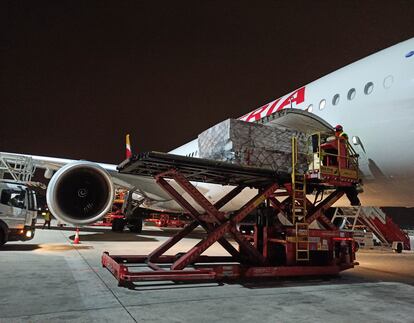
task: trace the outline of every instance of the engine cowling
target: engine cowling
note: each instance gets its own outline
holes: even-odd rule
[[[46,195],[48,206],[53,215],[64,222],[76,225],[83,225],[95,222],[99,220],[109,212],[113,204],[114,196],[114,187],[110,175],[102,167],[95,163],[83,161],[68,164],[57,171],[49,182]]]

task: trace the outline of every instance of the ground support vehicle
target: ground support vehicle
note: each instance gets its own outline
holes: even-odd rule
[[[123,196],[119,196],[118,192],[117,194],[116,192],[116,197],[114,201],[113,200],[113,205],[111,211],[100,221],[96,222],[90,225],[97,226],[99,226],[112,227],[113,231],[117,231],[117,229],[119,230],[116,225],[114,227],[114,220],[116,224],[117,219],[125,220],[125,216],[122,210],[124,203],[124,201]],[[120,231],[122,231],[125,224],[124,223]]]
[[[129,193],[123,189],[117,189],[115,194],[116,198],[113,202],[113,205],[111,210],[102,220],[92,224],[94,226],[100,226],[111,227],[113,232],[123,232],[126,226],[131,232],[138,233],[142,231],[143,220],[147,215],[147,210],[140,209],[138,205],[136,205],[136,201],[128,200]]]
[[[2,245],[9,241],[23,241],[30,240],[34,237],[37,214],[36,196],[34,191],[28,186],[25,183],[12,180],[0,180],[0,245]]]
[[[151,223],[158,227],[163,228],[183,228],[183,227],[191,222],[191,218],[188,216],[181,214],[156,213],[151,213],[148,218],[147,217],[144,221],[148,223]]]
[[[122,163],[118,168],[120,172],[129,174],[153,176],[158,184],[191,216],[193,221],[148,255],[110,255],[107,251],[102,254],[102,264],[115,276],[120,286],[127,286],[133,282],[166,280],[181,281],[320,275],[335,275],[356,265],[354,243],[351,232],[340,232],[324,214],[339,198],[346,194],[354,204],[358,202],[356,186],[359,182],[357,167],[357,162],[343,171],[329,167],[304,174],[298,174],[296,170],[295,141],[293,137],[292,142],[292,174],[276,173],[270,170],[239,166],[227,163],[154,152],[140,154]],[[230,192],[214,204],[210,203],[189,181],[204,182],[235,186]],[[173,255],[164,255],[167,251],[199,226],[206,230],[206,237],[188,251]],[[219,210],[240,193],[246,187],[257,187],[257,195],[237,211],[230,214],[225,214]],[[251,212],[257,212],[253,242],[238,231],[237,227]],[[228,257],[205,256],[201,254],[216,241],[229,253]],[[205,213],[198,212],[166,179],[175,181],[186,193],[204,209]],[[305,195],[312,191],[323,192],[326,188],[331,192],[325,199],[312,202]],[[276,215],[285,217],[287,225],[280,224]],[[310,224],[318,223],[319,229],[311,229]],[[238,249],[229,241],[229,237],[239,245]],[[135,270],[141,266],[150,267],[143,270]]]

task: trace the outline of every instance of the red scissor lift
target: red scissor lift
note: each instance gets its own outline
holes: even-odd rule
[[[123,173],[154,177],[157,183],[191,216],[193,221],[176,234],[170,238],[148,255],[110,255],[107,251],[102,254],[102,263],[116,278],[121,286],[128,286],[131,282],[168,280],[172,281],[188,281],[320,275],[335,275],[356,265],[352,233],[339,231],[323,213],[355,185],[358,180],[336,176],[334,185],[330,184],[330,176],[324,178],[322,171],[317,177],[313,175],[282,174],[267,170],[249,167],[243,167],[227,163],[154,152],[150,152],[134,156],[117,167]],[[208,201],[190,181],[211,183],[235,186],[232,190],[214,204]],[[168,256],[167,251],[188,235],[199,225],[206,231],[206,236],[188,251]],[[245,187],[257,188],[257,194],[237,211],[227,215],[219,210],[243,191]],[[238,231],[237,225],[253,212],[258,213],[253,242]],[[320,190],[330,189],[331,193],[322,201],[313,204],[306,196],[306,181],[308,186]],[[202,255],[208,248],[217,242],[228,252],[229,256],[210,256]],[[189,195],[205,212],[200,212],[187,200],[183,197],[182,190]],[[293,225],[283,226],[277,219],[278,213],[289,219]],[[309,229],[309,225],[316,219],[325,229]],[[181,193],[174,188],[173,181],[181,188]],[[230,239],[239,244],[236,249]]]

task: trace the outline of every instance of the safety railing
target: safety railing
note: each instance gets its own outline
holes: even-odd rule
[[[309,146],[311,151],[308,155],[309,173],[318,173],[330,175],[334,175],[340,178],[342,177],[346,178],[357,179],[359,178],[359,172],[358,155],[353,148],[345,138],[335,137],[328,141],[329,136],[324,136],[320,133],[314,133],[309,138]]]

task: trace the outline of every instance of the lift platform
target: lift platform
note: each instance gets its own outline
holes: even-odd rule
[[[323,177],[311,178],[306,174],[296,173],[297,149],[293,140],[292,145],[292,173],[279,173],[269,170],[235,165],[228,163],[155,152],[143,153],[128,159],[118,166],[118,170],[122,173],[153,177],[160,187],[166,191],[192,217],[192,222],[153,251],[147,255],[111,255],[106,251],[102,256],[102,263],[116,278],[121,286],[127,286],[133,282],[166,280],[175,281],[213,280],[251,278],[321,275],[335,275],[356,265],[352,233],[340,232],[323,213],[349,190],[350,180],[343,181],[338,177],[333,179],[334,183],[324,182]],[[234,186],[232,190],[213,204],[193,185],[191,181]],[[173,255],[164,254],[199,226],[206,231],[206,236],[188,251]],[[225,213],[219,210],[248,187],[257,190],[257,194],[236,211],[231,213]],[[250,214],[255,214],[256,221],[253,239],[249,239],[238,230],[238,226]],[[226,257],[208,256],[202,254],[217,241],[230,255]],[[307,191],[311,188],[318,191],[329,187],[331,193],[325,198],[311,202],[307,197]],[[200,212],[173,187],[173,181],[192,198],[205,212]],[[281,225],[280,216],[285,218],[289,225]],[[312,223],[318,223],[318,229],[310,228]]]

